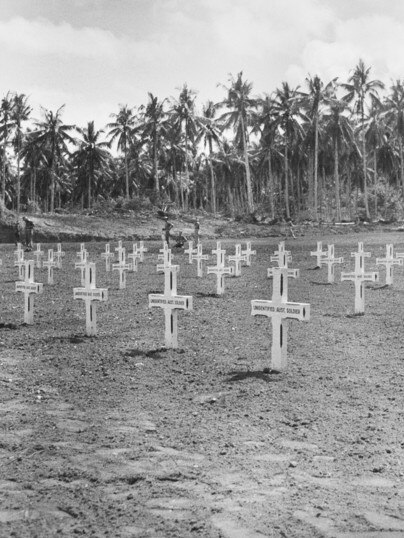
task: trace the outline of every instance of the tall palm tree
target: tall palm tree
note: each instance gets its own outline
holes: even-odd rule
[[[277,117],[278,124],[283,133],[284,159],[284,193],[286,218],[290,219],[289,186],[289,155],[291,146],[296,137],[303,134],[302,129],[300,125],[299,120],[305,119],[301,109],[301,94],[298,87],[292,89],[287,82],[283,82],[282,87],[276,90],[274,101],[274,111]]]
[[[373,98],[369,110],[368,118],[365,124],[365,134],[367,146],[371,149],[373,160],[373,174],[374,196],[374,203],[375,215],[377,218],[377,197],[378,165],[378,151],[384,143],[385,132],[387,128],[383,116],[382,103],[377,99]]]
[[[319,143],[319,122],[322,111],[322,106],[327,98],[335,94],[336,78],[329,82],[325,85],[317,74],[313,77],[306,77],[306,84],[308,88],[308,92],[302,92],[304,106],[307,108],[307,113],[311,126],[309,134],[312,135],[313,140],[310,144],[313,161],[313,178],[309,177],[309,194],[311,199],[309,201],[312,207],[315,219],[318,219],[318,165]]]
[[[0,109],[0,135],[2,154],[2,166],[1,189],[1,199],[4,206],[5,202],[6,190],[7,161],[7,148],[9,144],[9,139],[12,127],[11,115],[12,113],[13,101],[11,93],[7,92],[6,96],[1,100]]]
[[[166,126],[166,113],[164,109],[165,98],[163,101],[159,101],[158,98],[149,92],[148,94],[149,100],[144,111],[143,120],[139,127],[142,132],[142,136],[150,141],[152,152],[153,168],[154,190],[155,194],[158,196],[160,191],[159,176],[159,155],[161,147],[161,139],[165,132]]]
[[[14,144],[17,161],[17,198],[16,202],[17,213],[21,212],[20,211],[21,185],[20,172],[20,167],[22,143],[23,137],[24,135],[22,127],[23,122],[27,121],[32,110],[27,101],[27,97],[23,94],[16,94],[13,96],[11,116],[14,138],[13,140]]]
[[[94,121],[90,121],[85,129],[79,128],[78,131],[82,138],[78,143],[78,147],[73,156],[74,163],[79,175],[82,174],[87,178],[87,192],[88,208],[91,208],[92,194],[92,189],[95,185],[95,181],[97,176],[102,174],[108,162],[109,156],[109,143],[105,141],[100,140],[103,130],[96,130],[94,126]]]
[[[239,72],[236,77],[230,74],[230,87],[222,86],[227,92],[227,97],[220,103],[216,106],[220,107],[224,106],[230,110],[222,115],[218,120],[223,122],[224,129],[232,127],[235,131],[235,144],[242,149],[244,159],[246,187],[247,193],[247,204],[249,213],[254,213],[254,205],[250,167],[248,149],[248,127],[250,120],[251,111],[256,107],[256,100],[250,97],[253,84],[243,79],[243,73]]]
[[[404,194],[404,162],[403,151],[404,129],[404,81],[397,80],[390,89],[390,94],[385,99],[386,117],[388,125],[392,127],[394,138],[397,140],[399,149],[400,183]]]
[[[28,198],[36,203],[37,177],[38,171],[41,166],[45,164],[45,154],[43,153],[41,144],[39,144],[35,135],[33,132],[29,131],[23,139],[21,151],[21,155],[24,165],[24,175],[29,179],[29,194]]]
[[[210,173],[211,185],[211,209],[214,215],[216,212],[216,185],[215,174],[212,161],[213,149],[214,142],[219,148],[221,143],[221,132],[218,126],[217,120],[215,118],[215,113],[216,107],[212,101],[208,101],[203,107],[202,114],[197,120],[198,128],[198,133],[196,139],[196,144],[202,141],[205,148],[208,147],[208,164]]]
[[[364,130],[365,126],[366,110],[367,101],[370,96],[378,97],[378,90],[384,88],[384,84],[379,80],[370,80],[370,73],[371,67],[366,67],[364,61],[360,59],[352,74],[349,78],[347,84],[341,84],[349,92],[344,96],[344,100],[349,103],[353,103],[353,107],[354,111],[359,117],[361,132],[362,165],[364,198],[366,217],[369,221],[370,215],[368,202],[367,181],[367,162],[366,139]]]
[[[48,164],[51,182],[50,185],[50,212],[54,212],[55,204],[55,189],[57,168],[63,161],[65,156],[69,154],[69,144],[75,144],[75,139],[69,133],[77,128],[73,125],[67,125],[62,122],[62,114],[65,104],[55,112],[43,109],[44,120],[35,122],[35,131],[33,134],[37,144],[41,146],[43,152],[47,155],[46,159]]]
[[[108,124],[107,126],[109,130],[110,143],[116,141],[118,149],[123,152],[124,158],[125,177],[126,197],[128,200],[130,196],[129,187],[129,163],[128,159],[132,135],[134,129],[136,124],[136,117],[133,112],[133,109],[129,108],[128,105],[120,105],[120,108],[117,114],[111,114],[111,117],[115,119],[115,121]]]

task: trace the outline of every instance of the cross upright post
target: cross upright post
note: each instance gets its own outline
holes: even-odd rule
[[[384,265],[386,268],[386,280],[385,282],[387,286],[393,285],[393,265],[403,265],[404,259],[404,254],[398,253],[396,254],[396,258],[394,258],[394,249],[393,244],[386,244],[386,254],[385,258],[376,258],[376,265]]]
[[[43,267],[47,268],[48,270],[48,279],[47,283],[50,285],[54,285],[54,268],[57,267],[57,263],[55,259],[54,258],[54,250],[52,249],[48,249],[48,258],[47,260],[43,262]]]
[[[256,255],[256,251],[255,250],[251,250],[251,242],[246,242],[246,249],[241,251],[241,254],[246,256],[246,266],[251,266],[251,257],[252,255]]]
[[[87,254],[87,251],[85,247],[85,243],[80,243],[80,251],[76,253],[76,255],[82,262],[83,258],[83,252],[84,250]]]
[[[149,294],[149,308],[155,307],[159,307],[163,309],[165,314],[165,346],[168,348],[178,348],[178,310],[193,310],[193,300],[192,296],[181,296],[177,295],[177,274],[179,270],[179,266],[173,265],[167,265],[164,269],[165,281],[164,294]]]
[[[42,262],[42,258],[44,255],[44,251],[41,250],[41,244],[39,243],[36,244],[36,249],[33,253],[34,256],[36,260],[36,268],[41,268]]]
[[[25,263],[25,271],[24,269],[25,276],[24,281],[16,282],[16,292],[23,292],[25,305],[24,310],[24,323],[29,324],[33,324],[34,300],[34,294],[41,294],[43,291],[43,284],[34,282],[34,260],[27,260]]]
[[[203,267],[202,262],[208,260],[209,258],[208,254],[203,255],[203,249],[202,244],[203,243],[199,242],[196,250],[196,254],[192,254],[192,260],[196,260],[197,262],[197,276],[201,278],[202,276],[203,278]]]
[[[317,249],[316,251],[312,251],[310,252],[310,256],[315,256],[316,258],[316,268],[321,268],[322,266],[322,260],[328,253],[327,251],[323,251],[322,246],[322,242],[318,240],[317,245]]]
[[[81,285],[84,286],[85,284],[85,267],[87,263],[89,263],[87,250],[83,249],[77,254],[80,255],[80,261],[75,263],[75,269],[80,269],[81,273]]]
[[[149,251],[148,250],[148,249],[144,247],[144,241],[140,241],[139,244],[138,251],[140,255],[140,262],[144,263],[144,253]]]
[[[97,333],[97,328],[96,303],[93,301],[107,301],[108,297],[108,289],[96,288],[96,267],[95,263],[86,262],[84,269],[84,287],[73,289],[73,293],[74,299],[80,299],[85,302],[86,312],[86,332],[87,336],[95,336]]]
[[[188,263],[191,264],[193,263],[193,257],[196,253],[197,255],[197,250],[193,248],[193,241],[191,240],[192,241],[188,241],[188,249],[184,250],[184,254],[188,254]]]
[[[140,259],[140,254],[136,243],[133,243],[133,252],[128,254],[128,259],[132,259],[131,267],[131,271],[134,272],[138,272],[138,263]]]
[[[217,278],[217,295],[221,295],[224,294],[225,287],[224,280],[225,275],[234,275],[234,267],[225,267],[225,250],[221,249],[221,242],[217,242],[216,250],[212,250],[212,254],[216,255],[217,261],[216,266],[207,266],[207,274],[216,274]]]
[[[60,269],[62,268],[62,258],[66,257],[65,256],[65,252],[62,249],[62,245],[63,244],[59,243],[57,245],[57,250],[58,251],[54,252],[54,255],[56,263],[56,267]]]
[[[114,252],[113,254],[110,250],[110,245],[108,242],[105,246],[105,252],[101,254],[101,258],[105,258],[105,268],[106,272],[110,272],[111,268],[111,261],[113,261],[115,257]]]
[[[118,253],[118,263],[113,263],[112,270],[119,272],[119,289],[126,289],[126,272],[131,269],[131,265],[126,262],[126,251],[125,247],[122,247],[122,243],[123,242],[119,241],[119,246],[115,249]]]
[[[288,276],[297,277],[298,273],[290,274],[291,270],[285,266],[281,267],[273,267],[273,285],[272,300],[251,300],[251,315],[256,316],[260,315],[270,317],[272,321],[272,340],[271,369],[275,371],[281,371],[285,369],[287,365],[287,339],[288,319],[296,319],[302,321],[308,321],[310,318],[310,305],[305,303],[288,302]]]
[[[283,256],[285,253],[287,263],[291,262],[292,260],[291,252],[286,250],[285,249],[285,242],[281,241],[278,246],[278,250],[274,252],[274,254],[270,256],[270,261],[273,262],[277,262],[279,267],[279,262],[283,260]]]
[[[299,278],[300,274],[300,273],[299,269],[292,269],[288,268],[288,256],[286,252],[285,251],[280,253],[279,252],[278,267],[283,268],[287,269],[287,277],[294,278]],[[271,267],[267,269],[267,277],[272,279],[274,275],[274,271],[277,267]]]
[[[235,263],[234,268],[234,273],[233,273],[235,277],[241,276],[241,262],[247,260],[246,256],[242,254],[241,249],[241,244],[236,244],[235,247],[235,251],[236,249],[235,255],[231,255],[227,257],[229,262],[233,262]]]
[[[24,278],[25,264],[24,254],[24,250],[20,249],[22,250],[17,249],[15,252],[15,256],[16,260],[13,265],[18,267],[18,276],[19,280],[23,280]]]
[[[163,260],[163,263],[159,264],[157,264],[157,272],[160,273],[164,272],[166,267],[171,267],[173,258],[172,252],[167,243],[165,241],[164,248],[159,250],[160,254],[158,254],[158,260]],[[178,267],[178,272],[179,270],[179,265]]]
[[[364,266],[364,257],[370,257],[370,252],[364,252],[363,247],[363,243],[359,243],[358,252],[350,253],[355,259],[355,270],[351,273],[341,273],[341,281],[353,281],[355,286],[355,314],[364,314],[365,308],[365,300],[364,283],[368,281],[373,282],[378,281],[379,276],[378,272],[372,272],[366,273]]]
[[[321,258],[321,265],[327,265],[328,271],[328,275],[327,279],[328,283],[334,283],[335,277],[335,270],[334,268],[335,264],[343,264],[343,257],[335,258],[335,254],[334,245],[332,244],[327,246],[327,254]]]

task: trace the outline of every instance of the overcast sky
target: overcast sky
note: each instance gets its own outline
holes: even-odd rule
[[[9,91],[27,94],[34,109],[34,117],[39,117],[39,104],[52,111],[65,103],[64,122],[84,126],[92,119],[100,129],[110,120],[109,115],[118,111],[119,103],[134,106],[146,103],[148,90],[160,98],[179,95],[178,89],[185,83],[198,92],[198,105],[208,99],[219,100],[226,94],[217,84],[226,84],[230,75],[243,71],[246,79],[253,82],[253,94],[272,93],[284,80],[293,85],[304,84],[305,76],[319,74],[325,82],[338,75],[344,82],[361,57],[372,69],[372,77],[381,79],[389,86],[392,80],[404,78],[404,0],[0,0],[0,98]]]

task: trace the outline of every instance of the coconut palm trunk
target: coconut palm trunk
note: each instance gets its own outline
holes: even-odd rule
[[[339,151],[338,140],[336,137],[334,144],[334,178],[335,194],[336,214],[336,218],[337,222],[341,222],[341,212],[340,191],[339,168]]]
[[[247,143],[245,128],[244,120],[242,116],[241,117],[242,141],[243,145],[243,149],[245,168],[246,180],[247,200],[247,204],[249,213],[252,214],[254,211],[254,206],[252,189],[250,168],[249,161]]]

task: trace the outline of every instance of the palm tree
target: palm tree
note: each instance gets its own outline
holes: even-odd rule
[[[314,217],[317,221],[318,215],[318,164],[319,142],[319,122],[322,110],[322,105],[326,99],[332,96],[335,92],[336,78],[325,85],[319,76],[307,77],[306,82],[308,89],[308,93],[302,93],[304,106],[307,108],[307,113],[311,126],[309,133],[314,140],[309,144],[312,151],[313,165],[313,177],[309,177],[309,201],[314,213]]]
[[[110,143],[116,141],[118,149],[123,152],[124,156],[125,179],[126,193],[126,197],[128,200],[130,196],[129,189],[129,166],[128,157],[132,136],[136,123],[136,117],[133,113],[133,110],[126,105],[120,105],[120,108],[117,114],[111,114],[111,117],[115,118],[115,121],[106,125],[109,129]]]
[[[159,164],[159,156],[161,143],[161,139],[165,132],[166,125],[165,124],[166,114],[164,110],[164,105],[165,99],[159,102],[158,98],[149,92],[149,101],[146,106],[144,113],[143,120],[139,127],[144,138],[150,141],[152,149],[153,168],[154,188],[155,193],[158,197],[160,191],[159,176],[159,172],[158,168]]]
[[[385,98],[386,117],[388,125],[392,127],[394,136],[398,142],[399,149],[400,179],[400,183],[404,194],[404,165],[403,150],[404,128],[404,81],[397,80],[391,88],[391,94]]]
[[[21,185],[20,172],[20,166],[22,143],[24,134],[22,128],[22,123],[28,120],[32,109],[27,103],[27,97],[23,94],[14,94],[12,102],[12,106],[11,117],[14,134],[14,144],[17,160],[17,201],[16,205],[18,214],[20,211]]]
[[[282,89],[277,89],[275,93],[274,104],[274,111],[276,115],[279,127],[281,128],[283,133],[284,147],[284,191],[286,218],[290,220],[289,187],[289,152],[294,139],[299,135],[304,134],[298,120],[305,119],[301,111],[300,100],[301,102],[301,95],[298,88],[292,89],[287,82],[282,82]]]
[[[199,130],[196,140],[196,145],[202,140],[205,149],[207,145],[209,151],[208,156],[208,164],[210,173],[211,185],[211,209],[214,215],[216,212],[216,186],[215,175],[212,160],[214,142],[219,148],[221,143],[221,133],[216,120],[215,119],[215,113],[216,107],[212,101],[208,101],[203,107],[202,116],[198,117],[197,122]]]
[[[0,107],[0,137],[2,148],[2,167],[1,190],[1,199],[4,206],[5,202],[6,188],[7,162],[7,147],[9,143],[9,138],[12,126],[11,115],[12,114],[13,100],[10,92],[7,92],[6,96],[2,99]]]
[[[372,149],[373,159],[373,176],[375,211],[375,217],[377,217],[377,193],[378,163],[377,161],[378,151],[384,143],[384,138],[386,130],[386,125],[383,117],[382,104],[378,99],[372,98],[367,121],[365,123],[365,134],[367,146]]]
[[[69,154],[68,144],[75,144],[75,139],[68,133],[77,128],[73,125],[67,125],[62,123],[62,113],[65,105],[62,105],[55,113],[49,110],[43,109],[44,120],[35,122],[36,131],[33,134],[37,144],[41,146],[42,152],[46,154],[46,159],[48,164],[51,182],[50,185],[50,212],[54,212],[55,204],[55,194],[56,174],[58,166],[63,163],[65,156]]]
[[[362,59],[360,59],[352,74],[348,80],[348,84],[341,84],[348,92],[343,99],[349,103],[353,102],[354,112],[359,115],[361,131],[362,163],[364,198],[366,217],[369,221],[370,215],[368,202],[367,183],[367,163],[366,140],[364,129],[365,125],[366,105],[367,99],[371,96],[378,97],[377,90],[384,88],[384,84],[378,80],[370,80],[369,78],[371,67],[366,67]]]
[[[245,170],[245,178],[247,194],[247,202],[249,214],[254,212],[254,204],[248,150],[248,127],[250,120],[251,110],[256,107],[256,100],[250,97],[252,89],[252,83],[243,80],[243,73],[239,72],[236,78],[230,74],[230,87],[222,86],[227,92],[227,97],[216,106],[221,107],[226,106],[230,111],[222,115],[218,120],[223,122],[224,129],[232,127],[235,131],[236,136],[235,141],[236,146],[241,148],[243,153]]]
[[[77,129],[83,139],[78,142],[78,148],[73,155],[74,162],[79,174],[83,174],[87,179],[87,192],[88,208],[91,208],[92,194],[92,188],[95,184],[96,177],[102,174],[105,167],[108,162],[109,154],[109,143],[99,139],[104,131],[95,129],[94,125],[94,121],[90,121],[85,129]]]
[[[24,165],[24,175],[29,179],[29,194],[28,198],[36,203],[36,198],[37,176],[40,166],[45,164],[45,156],[42,150],[42,146],[38,142],[34,133],[30,131],[28,132],[22,141],[21,155]]]

